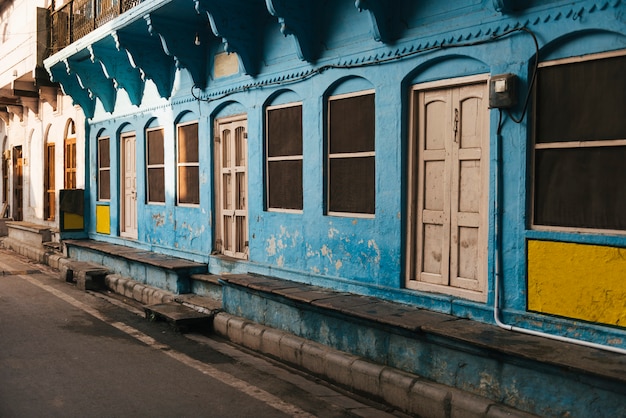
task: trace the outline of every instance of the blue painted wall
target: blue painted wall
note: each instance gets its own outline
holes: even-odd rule
[[[444,295],[405,290],[404,279],[407,178],[407,139],[409,135],[409,90],[413,84],[470,75],[512,73],[519,77],[520,103],[526,98],[536,48],[530,33],[515,29],[526,28],[537,37],[540,61],[626,48],[626,3],[619,1],[585,1],[503,2],[511,12],[499,13],[491,0],[401,2],[399,38],[389,43],[378,42],[372,16],[366,11],[357,11],[352,0],[324,2],[324,12],[317,18],[323,47],[309,63],[298,58],[299,48],[292,35],[283,36],[275,19],[266,19],[261,32],[263,56],[257,76],[246,75],[243,67],[238,74],[216,79],[210,76],[207,89],[198,90],[186,69],[178,69],[171,98],[161,98],[151,81],[147,81],[141,106],[134,106],[121,91],[112,114],[105,112],[99,101],[89,127],[91,204],[111,205],[111,235],[96,234],[92,226],[91,238],[113,242],[126,242],[119,237],[119,133],[133,129],[137,134],[137,151],[145,149],[145,128],[164,126],[166,149],[174,150],[175,125],[181,116],[199,122],[200,148],[200,206],[184,207],[175,205],[174,152],[166,154],[166,204],[145,204],[144,155],[138,151],[139,239],[126,244],[207,262],[210,272],[255,272],[393,300],[489,322],[493,316],[497,206],[502,213],[501,235],[504,320],[531,328],[538,320],[544,330],[565,335],[572,334],[600,342],[624,337],[624,331],[526,313],[526,240],[530,238],[626,246],[625,235],[543,232],[529,229],[530,124],[531,107],[520,125],[504,114],[500,140],[497,135],[498,110],[490,111],[489,270],[487,303],[483,304]],[[324,171],[325,99],[331,94],[375,89],[376,121],[376,213],[373,218],[325,216]],[[249,261],[235,262],[213,255],[213,125],[216,118],[244,113],[248,119]],[[264,209],[264,107],[294,101],[303,102],[304,210],[300,213],[269,212]],[[99,135],[111,136],[112,197],[109,203],[96,202],[96,140]],[[495,193],[498,152],[501,156],[502,195]],[[512,113],[520,117],[521,104]],[[211,51],[224,49],[216,42]]]

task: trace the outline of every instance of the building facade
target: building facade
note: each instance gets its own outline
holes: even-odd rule
[[[351,1],[157,0],[137,3],[46,59],[44,67],[86,113],[86,225],[90,239],[176,256],[206,264],[208,273],[256,273],[386,300],[620,353],[625,351],[626,245],[626,118],[626,3],[620,0],[536,1],[492,0],[417,2]]]
[[[625,198],[620,186],[626,129],[623,123],[625,51],[624,5],[621,1],[533,2],[493,1],[419,3],[406,1],[391,9],[381,2],[264,2],[144,1],[44,61],[53,78],[84,109],[87,119],[88,236],[93,239],[137,247],[207,263],[210,272],[250,271],[378,297],[487,322],[494,321],[494,306],[504,324],[625,348],[623,298]]]

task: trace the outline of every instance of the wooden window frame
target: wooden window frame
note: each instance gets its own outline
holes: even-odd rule
[[[376,187],[376,159],[375,155],[376,141],[376,135],[374,131],[374,139],[373,150],[369,151],[345,152],[331,152],[331,144],[332,140],[331,133],[331,103],[332,101],[364,96],[370,95],[374,95],[374,127],[376,124],[376,105],[375,100],[376,94],[375,89],[369,89],[350,93],[333,95],[327,98],[327,107],[326,118],[327,122],[325,176],[326,174],[326,214],[330,216],[345,217],[351,217],[371,219],[375,218],[376,196],[376,190],[374,190],[373,212],[354,212],[331,210],[331,175],[331,164],[333,160],[346,159],[369,158],[373,159],[374,166],[373,179],[372,183],[374,188]]]
[[[200,206],[200,175],[199,150],[200,146],[199,129],[199,125],[198,121],[192,121],[190,122],[180,123],[176,125],[176,162],[177,194],[176,192],[177,200],[177,205],[184,206]],[[196,150],[197,156],[196,161],[189,161],[181,162],[180,147],[180,128],[192,125],[196,125],[197,129],[197,139],[198,149]],[[189,202],[181,202],[181,176],[180,174],[181,168],[186,168],[189,167],[196,167],[198,171],[197,183],[198,191],[198,197],[197,201]]]
[[[533,107],[534,121],[532,135],[531,182],[530,228],[537,231],[568,232],[578,233],[582,232],[595,234],[612,235],[626,235],[626,230],[605,228],[577,226],[549,225],[537,223],[536,219],[537,215],[536,211],[537,199],[537,168],[537,151],[546,150],[578,150],[598,148],[617,147],[626,147],[626,138],[603,140],[599,138],[595,140],[582,140],[542,142],[538,142],[538,117],[537,94],[534,95],[535,103]],[[539,71],[543,68],[605,59],[626,56],[626,50],[620,50],[618,51],[606,52],[553,60],[543,62],[538,65]],[[538,88],[536,84],[534,89]]]
[[[280,105],[268,106],[265,112],[266,127],[265,144],[266,149],[265,174],[266,210],[272,212],[299,213],[303,213],[303,201],[304,197],[303,190],[303,177],[301,173],[299,185],[291,183],[291,187],[299,187],[300,200],[300,204],[299,208],[288,208],[272,206],[271,197],[271,191],[272,185],[276,183],[270,178],[270,163],[275,162],[280,162],[299,161],[301,170],[304,170],[303,163],[303,144],[302,123],[301,124],[300,136],[299,140],[300,150],[300,154],[292,154],[276,156],[270,156],[270,139],[269,112],[277,110],[298,107],[300,108],[302,122],[302,102],[292,102]]]
[[[110,201],[111,177],[111,157],[110,139],[108,136],[104,136],[97,139],[98,153],[97,159],[98,163],[98,182],[97,186],[98,194],[98,201]],[[103,159],[101,153],[101,149],[100,142],[106,140],[109,144],[108,151],[109,153],[108,158],[109,162],[108,167],[102,164]],[[108,184],[109,182],[108,198],[103,197],[102,179],[105,172],[109,179]]]
[[[146,130],[146,178],[146,202],[149,204],[165,204],[166,197],[165,194],[165,129],[162,127],[154,127]],[[162,161],[159,163],[150,163],[150,134],[157,131],[161,131],[163,138],[163,150]],[[163,170],[163,182],[161,186],[163,193],[163,200],[153,200],[150,194],[151,187],[150,186],[151,178],[150,171],[154,169],[159,169]]]
[[[56,211],[55,202],[56,197],[55,170],[55,154],[56,152],[55,143],[45,143],[44,176],[44,220],[53,221],[55,220]],[[52,151],[52,160],[49,156]]]
[[[64,140],[64,189],[75,189],[77,186],[77,180],[76,176],[77,172],[77,157],[76,153],[77,149],[76,126],[74,121],[70,120],[68,123]]]

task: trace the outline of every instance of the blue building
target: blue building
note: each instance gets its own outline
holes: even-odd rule
[[[626,187],[626,19],[626,3],[620,0],[534,1],[501,0],[425,1],[151,0],[129,4],[114,2],[110,14],[100,2],[72,2],[53,11],[54,22],[68,23],[67,15],[95,15],[81,38],[77,27],[67,26],[75,36],[44,62],[49,73],[86,113],[86,231],[90,240],[155,252],[200,263],[209,274],[252,273],[356,295],[376,297],[394,303],[621,354],[626,353]],[[135,278],[177,293],[193,291],[187,283]],[[224,308],[254,319],[256,314],[230,299],[225,292]],[[547,415],[546,404],[510,401],[512,406]],[[610,409],[624,401],[623,395],[598,395]],[[267,325],[287,328],[287,315]]]

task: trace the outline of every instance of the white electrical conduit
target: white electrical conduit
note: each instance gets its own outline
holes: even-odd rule
[[[496,193],[494,214],[495,218],[494,230],[495,238],[495,264],[494,315],[494,319],[498,327],[510,331],[547,338],[559,341],[587,347],[609,351],[621,354],[626,354],[626,349],[610,346],[562,336],[541,332],[506,324],[500,320],[500,309],[499,305],[500,301],[500,278],[501,274],[500,267],[501,247],[499,226],[501,221],[500,208],[501,191],[500,190],[500,170],[502,138],[500,133],[501,113],[500,109],[500,119],[498,123],[497,143],[495,172],[495,193]]]

